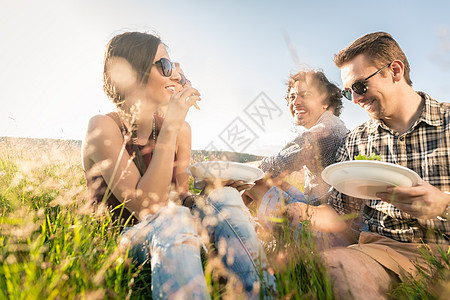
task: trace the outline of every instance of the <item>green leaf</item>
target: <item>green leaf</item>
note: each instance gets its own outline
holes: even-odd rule
[[[376,160],[380,161],[381,159],[381,155],[376,155],[375,153],[371,153],[370,156],[360,154],[356,156],[354,156],[354,159],[357,160]]]

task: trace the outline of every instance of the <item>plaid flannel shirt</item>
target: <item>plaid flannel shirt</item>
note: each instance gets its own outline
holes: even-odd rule
[[[346,138],[345,142],[339,150],[336,158],[337,162],[352,160],[359,154],[368,155],[374,153],[381,156],[382,161],[398,164],[413,170],[424,180],[444,192],[450,192],[450,103],[439,103],[424,93],[418,92],[425,102],[424,108],[421,115],[409,131],[401,135],[389,128],[381,121],[372,119],[351,131]],[[329,202],[339,214],[358,213],[362,212],[362,216],[371,231],[402,242],[415,242],[421,240],[425,242],[450,244],[450,221],[435,219],[417,219],[399,210],[391,204],[378,200],[364,200],[351,197],[333,190]]]
[[[325,111],[320,117],[314,126],[309,129],[302,132],[294,139],[288,143],[274,156],[266,157],[261,160],[260,167],[264,172],[269,172],[273,178],[281,174],[286,175],[296,171],[304,171],[306,166],[305,183],[305,193],[319,197],[323,196],[331,188],[321,179],[321,171],[327,166],[333,163],[338,149],[342,143],[348,130],[342,120],[330,111]]]

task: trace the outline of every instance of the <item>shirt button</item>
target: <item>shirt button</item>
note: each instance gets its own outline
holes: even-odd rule
[[[403,136],[398,139],[402,142],[403,142],[405,138],[403,137],[405,136]]]

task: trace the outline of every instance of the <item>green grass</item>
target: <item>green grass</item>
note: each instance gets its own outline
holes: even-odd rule
[[[0,193],[1,197],[0,216],[0,299],[35,299],[111,298],[123,299],[129,295],[135,274],[127,256],[119,251],[117,244],[118,231],[114,226],[107,214],[93,213],[86,201],[86,189],[77,151],[73,152],[71,157],[62,149],[48,149],[34,145],[13,145],[9,143],[2,146],[2,154],[0,158]]]
[[[420,275],[416,278],[410,278],[408,282],[402,283],[393,289],[391,293],[392,298],[399,299],[450,299],[450,249],[446,252],[441,249],[439,251],[443,259],[443,261],[437,259],[429,249],[424,247],[420,250],[422,255],[426,260],[433,274],[431,277],[424,270],[417,266],[417,268]]]
[[[80,145],[62,142],[48,143],[34,142],[30,140],[4,139],[0,143],[0,299],[147,299],[151,298],[150,271],[146,268],[136,268],[125,252],[118,247],[119,230],[111,220],[107,212],[101,210],[93,211],[87,200],[84,176],[80,163]],[[270,263],[277,279],[278,299],[333,299],[332,283],[328,280],[308,224],[304,222],[302,229],[302,243],[295,242],[291,231],[282,226],[278,234],[265,240],[265,246]],[[446,260],[443,265],[428,254],[424,253],[436,271],[436,276],[430,278],[425,275],[415,280],[398,286],[392,293],[393,298],[407,299],[416,298],[438,299],[438,295],[448,295],[450,278],[449,253],[444,253]],[[206,277],[213,299],[226,298],[236,298],[235,292],[223,280],[224,272],[216,257],[202,253]]]

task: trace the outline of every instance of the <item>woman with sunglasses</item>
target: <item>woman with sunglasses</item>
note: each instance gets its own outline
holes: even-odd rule
[[[179,82],[183,87],[187,86],[191,86],[191,82],[185,77],[184,71],[183,71],[179,62],[174,62],[175,67],[180,76],[181,77]],[[165,105],[160,107],[157,113],[159,116],[164,117],[164,116],[166,113],[167,109],[167,105]],[[198,109],[200,109],[196,103],[194,101],[194,106]]]
[[[200,256],[200,238],[190,209],[181,205],[179,195],[188,191],[188,177],[185,171],[190,159],[191,134],[189,125],[185,121],[188,110],[200,97],[200,92],[189,86],[183,87],[183,78],[170,60],[165,46],[157,36],[139,32],[127,32],[114,37],[107,46],[104,61],[103,81],[105,94],[116,104],[117,111],[106,115],[98,115],[91,118],[83,147],[82,158],[88,186],[96,202],[107,204],[113,216],[125,226],[120,245],[130,248],[131,255],[140,264],[152,267],[152,293],[154,298],[181,297],[200,299],[209,299]],[[201,225],[216,245],[222,245],[225,252],[218,254],[229,271],[240,279],[248,298],[259,298],[260,292],[269,295],[266,285],[274,287],[274,277],[267,272],[265,255],[250,221],[235,183],[230,186],[215,189],[193,207],[194,215],[200,216]],[[164,104],[168,106],[163,118],[155,114]]]

